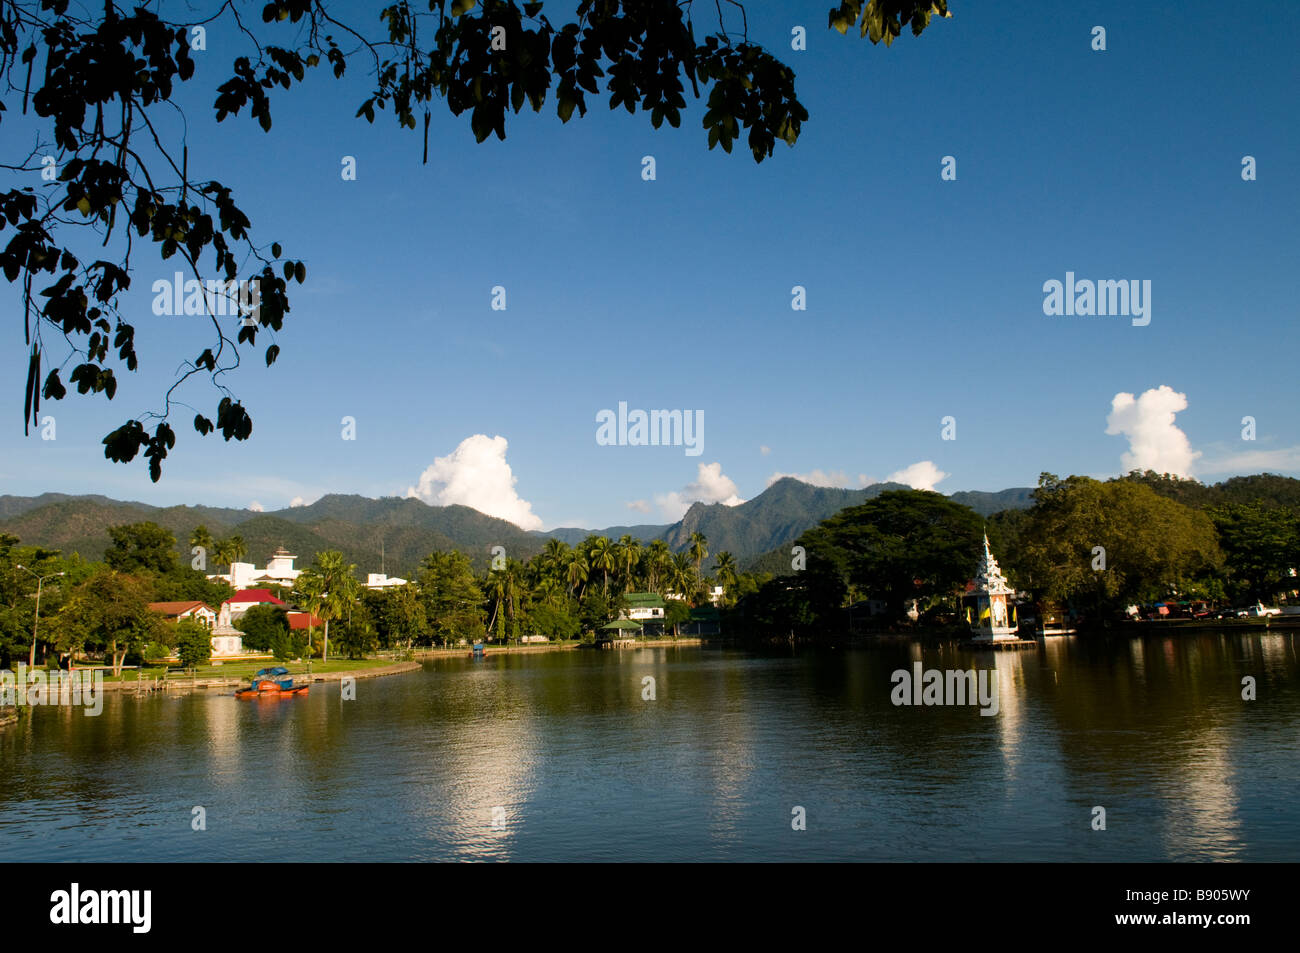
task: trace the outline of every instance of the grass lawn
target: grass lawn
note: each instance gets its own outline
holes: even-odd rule
[[[282,665],[293,675],[304,674],[309,671],[307,662],[295,663],[280,663],[273,660],[225,663],[220,665],[205,665],[197,668],[197,677],[223,677],[248,679],[260,669]],[[391,659],[366,659],[362,660],[330,659],[326,664],[316,660],[311,664],[310,671],[314,673],[340,672],[385,667],[397,663]],[[144,679],[168,676],[167,665],[146,665],[142,667]],[[104,674],[105,681],[118,681],[133,682],[137,680],[137,670],[124,670],[119,679],[114,679],[107,670]],[[189,673],[174,672],[169,676],[173,679],[188,678]]]

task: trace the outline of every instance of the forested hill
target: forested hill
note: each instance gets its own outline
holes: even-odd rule
[[[1233,504],[1257,504],[1263,508],[1286,507],[1300,511],[1300,480],[1272,474],[1262,474],[1234,477],[1217,484],[1203,484],[1194,479],[1135,471],[1117,479],[1143,483],[1162,495],[1188,506],[1205,509]],[[994,492],[958,492],[950,495],[950,499],[969,507],[981,516],[997,518],[989,520],[990,537],[1015,532],[1015,527],[1022,525],[1033,502],[1033,488],[1017,488]],[[769,549],[742,562],[743,567],[752,571],[783,574],[789,571],[791,560],[790,547],[799,534],[776,542]],[[866,491],[841,491],[861,493]]]
[[[199,506],[161,507],[94,496],[49,493],[34,497],[0,496],[0,529],[26,542],[97,560],[108,545],[107,527],[148,520],[165,527],[178,538],[178,548],[188,556],[188,541],[195,526],[204,525],[215,538],[239,534],[247,546],[247,559],[261,566],[281,544],[301,558],[301,566],[316,552],[337,548],[362,571],[379,571],[381,562],[388,574],[410,576],[428,552],[456,548],[469,554],[480,567],[487,566],[492,546],[503,545],[511,558],[526,559],[541,549],[550,535],[574,544],[594,532],[615,539],[627,534],[644,541],[663,539],[676,551],[684,548],[695,531],[706,535],[710,554],[727,551],[742,561],[787,543],[808,528],[848,506],[856,505],[900,484],[880,484],[853,490],[814,486],[785,477],[748,502],[734,507],[696,502],[677,524],[609,527],[601,530],[568,528],[532,533],[464,506],[431,506],[417,499],[330,494],[309,505],[262,513],[241,509]],[[955,493],[952,498],[985,513],[1026,504],[1030,489],[1021,488],[992,493]]]
[[[510,523],[462,506],[432,506],[411,498],[328,495],[309,505],[258,514],[245,509],[198,506],[158,507],[143,503],[118,501],[99,495],[77,496],[52,492],[33,497],[0,496],[0,530],[17,536],[24,542],[98,559],[108,544],[108,526],[150,520],[172,531],[186,555],[190,533],[201,523],[216,537],[240,534],[247,547],[247,559],[261,566],[281,544],[301,557],[301,566],[316,552],[336,548],[363,571],[379,571],[381,564],[390,575],[411,575],[428,552],[456,548],[470,555],[477,566],[486,567],[492,546],[504,546],[510,558],[529,559],[552,535],[573,544],[594,533],[616,539],[627,534],[643,541],[664,539],[674,551],[686,548],[693,532],[705,534],[710,554],[728,550],[740,562],[755,564],[759,557],[785,548],[804,531],[846,507],[857,505],[899,484],[877,484],[859,489],[820,488],[788,477],[775,482],[755,498],[737,506],[695,503],[677,523],[609,527],[604,529],[561,528],[545,532],[527,532]],[[1257,502],[1262,505],[1300,507],[1300,480],[1269,474],[1235,477],[1213,485],[1147,472],[1123,477],[1145,483],[1161,494],[1199,508],[1231,503]],[[990,491],[959,491],[949,497],[985,516],[1031,506],[1032,487]]]
[[[188,540],[195,527],[204,524],[215,538],[237,534],[245,540],[247,560],[261,566],[280,545],[299,556],[300,568],[317,552],[335,548],[363,572],[378,572],[382,566],[390,575],[413,575],[422,559],[431,551],[458,548],[486,567],[492,545],[505,546],[510,556],[525,559],[539,550],[545,541],[508,522],[463,506],[433,507],[414,499],[329,495],[313,504],[263,514],[240,509],[193,506],[154,507],[147,504],[76,496],[52,501],[37,497],[24,507],[20,498],[0,497],[0,511],[17,514],[0,519],[0,531],[18,536],[24,543],[44,546],[98,560],[109,543],[108,526],[150,520],[174,533],[188,563]]]
[[[1266,473],[1234,477],[1216,484],[1203,484],[1196,480],[1158,474],[1150,470],[1143,472],[1135,471],[1123,478],[1146,484],[1162,495],[1197,508],[1235,504],[1257,503],[1266,508],[1283,506],[1300,509],[1300,479]]]

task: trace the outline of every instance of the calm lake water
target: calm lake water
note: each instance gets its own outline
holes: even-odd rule
[[[859,649],[763,655],[693,647],[439,659],[417,673],[357,682],[357,699],[343,702],[338,683],[313,685],[309,697],[276,702],[238,701],[230,695],[108,697],[100,717],[46,707],[0,733],[0,855],[6,860],[433,860],[1294,861],[1300,858],[1300,674],[1296,634],[1207,634],[1100,641],[1054,638],[1022,652],[972,653],[947,645],[888,644]],[[904,707],[891,704],[891,673],[920,660],[927,669],[996,668],[999,712],[987,718],[975,707]],[[1255,676],[1259,700],[1241,700],[1241,679]],[[1094,805],[1106,808],[1106,831],[1091,830]],[[207,830],[191,830],[193,807],[205,808]],[[806,811],[806,830],[791,829],[795,806]],[[656,700],[642,700],[646,675],[654,676]]]

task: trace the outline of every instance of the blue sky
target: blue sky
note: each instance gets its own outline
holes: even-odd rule
[[[1034,485],[1040,470],[1108,476],[1127,468],[1124,455],[1211,481],[1266,470],[1300,477],[1296,368],[1297,72],[1300,6],[1283,5],[1225,22],[1221,4],[1195,1],[1164,10],[1124,3],[952,3],[953,17],[887,48],[825,29],[827,0],[809,4],[750,4],[749,33],[795,68],[798,94],[811,115],[797,144],[757,166],[744,148],[706,150],[702,102],[691,101],[678,131],[595,101],[586,118],[561,126],[552,109],[508,118],[506,140],[474,144],[467,119],[434,110],[427,167],[419,138],[380,113],[374,126],[353,117],[366,77],[335,81],[322,69],[294,90],[275,94],[269,135],[246,116],[214,123],[210,92],[228,75],[233,49],[215,27],[185,99],[192,167],[233,187],[261,242],[277,241],[309,267],[270,370],[255,355],[227,380],[255,419],[250,442],[200,439],[181,410],[178,443],[155,486],[143,466],[104,461],[100,438],[131,414],[156,408],[178,362],[207,346],[201,319],[152,315],[150,285],[175,269],[138,245],[132,287],[122,305],[136,320],[142,371],[123,375],[115,401],[74,397],[41,408],[57,418],[57,439],[24,438],[17,419],[26,351],[12,346],[3,366],[13,412],[0,434],[0,493],[94,492],[147,502],[279,507],[334,491],[389,496],[417,488],[429,502],[464,502],[532,527],[669,521],[693,498],[733,502],[754,497],[780,472],[850,486],[899,474],[942,491]],[[1150,280],[1151,324],[1135,328],[1127,317],[1045,316],[1043,282],[1076,278]],[[598,445],[597,412],[629,406],[704,411],[704,448]],[[215,398],[196,380],[184,396],[211,416]],[[1113,399],[1127,392],[1138,399],[1107,434]],[[790,50],[792,26],[808,27],[808,51]],[[340,178],[342,156],[357,158],[357,181]],[[956,158],[957,180],[940,180],[942,156]],[[1258,180],[1242,181],[1244,155],[1256,157]],[[806,288],[807,311],[791,310],[793,286]],[[1094,25],[1106,27],[1106,51],[1090,48]],[[495,285],[506,288],[506,311],[489,307]],[[656,180],[642,180],[642,156],[655,156]],[[356,418],[356,440],[341,439],[343,416]],[[1242,440],[1242,417],[1256,418],[1256,440]],[[941,439],[943,417],[956,418],[956,440]]]

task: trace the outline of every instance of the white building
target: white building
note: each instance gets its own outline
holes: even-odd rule
[[[272,556],[264,570],[258,570],[253,563],[237,562],[231,563],[229,573],[208,575],[208,579],[226,581],[233,589],[240,590],[247,589],[257,585],[265,586],[273,584],[291,588],[302,571],[294,568],[294,562],[298,557],[290,553],[281,546]]]
[[[390,577],[383,573],[368,573],[365,588],[372,590],[381,590],[389,588],[401,587],[407,584],[408,580],[397,577]]]
[[[148,604],[149,609],[175,621],[190,619],[196,621],[210,629],[214,626],[216,619],[216,613],[202,601],[190,601],[156,602]]]
[[[177,621],[188,619],[195,621],[211,631],[212,657],[218,659],[243,654],[242,633],[230,626],[228,605],[224,603],[219,614],[200,601],[185,601],[181,602],[157,602],[149,604],[149,608],[169,619]]]
[[[621,619],[643,623],[648,622],[662,622],[665,618],[665,602],[655,593],[635,592],[626,594],[627,609],[620,615]]]

